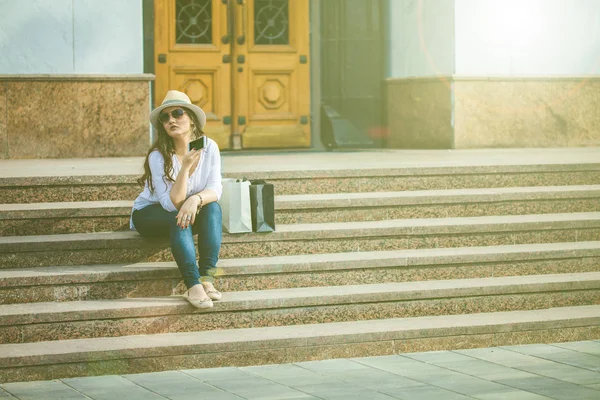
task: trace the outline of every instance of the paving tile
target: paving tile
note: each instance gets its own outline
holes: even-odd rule
[[[545,344],[523,344],[525,345],[503,346],[499,346],[500,349],[504,349],[517,352],[522,354],[526,354],[536,356],[555,354],[562,352],[571,352],[572,350],[557,347],[557,346]]]
[[[597,372],[592,371],[554,362],[538,362],[533,359],[531,363],[523,362],[520,359],[513,363],[514,368],[509,368],[479,360],[473,362],[457,363],[451,363],[437,364],[453,370],[487,379],[496,381],[500,379],[519,379],[535,377],[535,375],[540,375],[565,381],[578,384],[591,384],[599,382],[600,376]]]
[[[293,387],[304,385],[327,383],[336,383],[340,381],[332,377],[320,374],[301,367],[297,365],[289,364],[282,364],[278,365],[254,366],[240,368],[243,372],[254,374],[277,383]]]
[[[376,359],[364,360],[365,364],[370,365],[421,383],[438,387],[453,392],[471,396],[475,395],[501,393],[514,390],[502,385],[438,366],[417,361],[413,361],[408,357],[399,357],[394,364],[393,359]],[[455,358],[456,359],[461,358],[447,354],[447,359]]]
[[[417,376],[428,374],[443,373],[445,370],[437,366],[408,358],[400,356],[390,356],[388,357],[380,357],[362,358],[354,359],[353,361],[367,366],[376,368],[393,373],[397,375],[408,377]]]
[[[287,386],[278,384],[258,376],[249,376],[251,377],[236,380],[228,379],[216,379],[205,382],[220,389],[237,395],[246,399],[259,400],[275,400],[292,399],[307,398],[307,393],[294,389]]]
[[[320,400],[320,398],[306,394],[301,397],[294,397],[293,400]]]
[[[600,391],[600,384],[596,384],[592,385],[584,385],[588,388],[594,389]]]
[[[96,400],[113,400],[117,398],[123,398],[129,400],[154,400],[163,399],[165,398],[154,393],[149,390],[139,386],[131,381],[119,376],[111,375],[113,376],[104,376],[62,379],[63,383],[73,388],[79,392]]]
[[[431,383],[431,379],[446,379],[450,380],[463,375],[456,372],[440,367],[429,364],[421,363],[423,364],[407,365],[397,365],[397,366],[387,370],[392,373],[421,382]]]
[[[332,360],[313,361],[294,363],[298,366],[314,372],[323,373],[331,371],[354,370],[363,370],[367,368],[366,366],[348,359],[330,359]]]
[[[322,372],[326,375],[352,384],[378,391],[383,387],[390,389],[408,387],[421,386],[424,384],[415,380],[403,377],[396,374],[375,368],[370,367],[366,367],[363,369],[351,369],[336,371],[330,371]]]
[[[600,373],[587,369],[575,367],[569,365],[558,363],[553,363],[553,365],[538,365],[519,367],[523,370],[535,374],[581,385],[586,385],[600,383]]]
[[[447,362],[437,364],[438,366],[462,373],[491,381],[496,381],[500,379],[522,379],[536,376],[534,374],[517,369],[504,366],[481,360],[471,358],[469,361]]]
[[[358,399],[381,400],[389,400],[394,399],[394,397],[366,388],[344,382],[334,384],[331,383],[299,386],[296,389],[322,399],[325,400],[339,400]]]
[[[511,351],[501,348],[479,348],[475,349],[455,350],[455,352],[493,363],[503,365],[509,367],[516,367],[530,365],[550,364],[551,361],[532,356]]]
[[[506,349],[517,353],[529,355],[543,359],[556,362],[600,372],[600,356],[597,356],[566,349],[559,348],[554,346],[544,345],[524,345],[520,346],[515,346],[501,347],[502,349]]]
[[[362,384],[362,386],[393,397],[396,397],[398,392],[408,389],[413,388],[430,386],[419,382],[412,381],[402,377],[398,377],[398,381],[394,382],[382,383],[378,383],[370,385]]]
[[[49,400],[75,400],[84,399],[89,400],[89,398],[78,392],[67,385],[59,381],[38,381],[34,382],[30,382],[8,383],[3,385],[3,389],[10,393],[14,396],[21,400],[38,400],[42,399]]]
[[[562,343],[558,343],[552,344],[552,346],[575,351],[589,354],[593,355],[600,356],[600,342],[592,341],[582,341],[580,342]]]
[[[5,391],[0,387],[0,399],[7,400],[16,399],[15,397]]]
[[[442,375],[426,375],[418,379],[433,386],[439,387],[450,391],[474,397],[475,396],[487,394],[500,394],[514,391],[514,389],[508,386],[471,376],[458,373],[454,373],[451,375],[446,374]]]
[[[193,393],[181,394],[170,394],[165,397],[171,400],[196,400],[200,399],[221,400],[242,400],[243,398],[234,394],[218,390],[219,389],[213,389],[213,391],[198,391]]]
[[[523,391],[513,391],[499,394],[487,394],[474,397],[481,400],[551,400],[551,398],[534,393]]]
[[[407,400],[472,400],[472,397],[467,396],[436,387],[426,385],[428,386],[422,386],[405,388],[401,388],[391,391],[386,391],[385,393],[398,399]]]
[[[392,366],[397,365],[400,363],[407,364],[405,363],[418,364],[422,364],[422,362],[415,361],[398,355],[388,355],[384,356],[377,356],[367,357],[353,358],[349,359],[350,361],[367,366],[372,366],[378,368],[386,366]]]
[[[232,367],[224,367],[220,368],[209,368],[203,369],[183,370],[180,371],[201,381],[206,381],[216,379],[230,379],[234,380],[239,379],[244,379],[252,376],[251,374],[242,370],[238,368]]]
[[[472,358],[455,352],[449,351],[430,351],[432,352],[414,353],[405,353],[400,356],[413,359],[419,361],[431,364],[437,365],[440,363],[454,362],[467,361],[472,360]]]
[[[200,398],[198,397],[214,400],[233,400],[240,399],[240,397],[230,393],[223,391],[201,381],[191,376],[178,371],[163,372],[129,375],[124,375],[124,377],[140,386],[167,398],[174,400],[192,400]]]
[[[236,379],[216,377],[210,380],[204,381],[206,383],[212,386],[217,387],[223,390],[233,392],[232,389],[234,390],[240,387],[257,386],[261,386],[278,385],[270,380],[262,377],[253,375],[248,376],[243,378],[236,378]]]
[[[535,377],[537,378],[515,379],[500,380],[499,383],[519,389],[549,397],[556,400],[599,400],[598,391],[596,390],[558,380],[545,377]]]

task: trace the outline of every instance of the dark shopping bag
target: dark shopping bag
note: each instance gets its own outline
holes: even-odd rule
[[[263,180],[252,180],[250,183],[250,198],[251,210],[252,228],[253,232],[271,232],[275,231],[274,202],[274,185],[267,183]]]

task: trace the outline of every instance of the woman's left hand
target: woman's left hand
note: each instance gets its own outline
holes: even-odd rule
[[[177,224],[181,229],[185,229],[189,226],[194,224],[195,220],[198,203],[197,196],[192,196],[185,201],[179,210],[179,212],[176,217],[177,219]]]

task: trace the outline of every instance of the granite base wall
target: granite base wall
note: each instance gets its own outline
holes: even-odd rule
[[[600,77],[528,78],[485,78],[440,77],[426,78],[389,79],[387,83],[390,137],[387,145],[392,148],[445,148],[449,149],[480,148],[577,147],[600,146]]]
[[[150,105],[150,81],[155,77],[146,74],[131,76],[0,76],[0,158],[19,159],[143,156],[150,145],[149,115]]]
[[[391,148],[409,148],[440,149],[453,148],[453,133],[451,121],[452,113],[451,91],[448,82],[435,78],[414,78],[410,79],[391,79],[387,81],[389,135],[387,145]]]
[[[577,147],[600,146],[600,78],[580,78],[482,79],[454,78],[455,105],[454,148],[510,147]]]

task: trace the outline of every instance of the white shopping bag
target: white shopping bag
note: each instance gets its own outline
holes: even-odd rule
[[[234,179],[222,179],[223,188],[221,197],[219,201],[222,211],[222,226],[224,231],[228,233],[237,233],[252,232],[251,210],[250,203],[249,181],[237,181]]]

